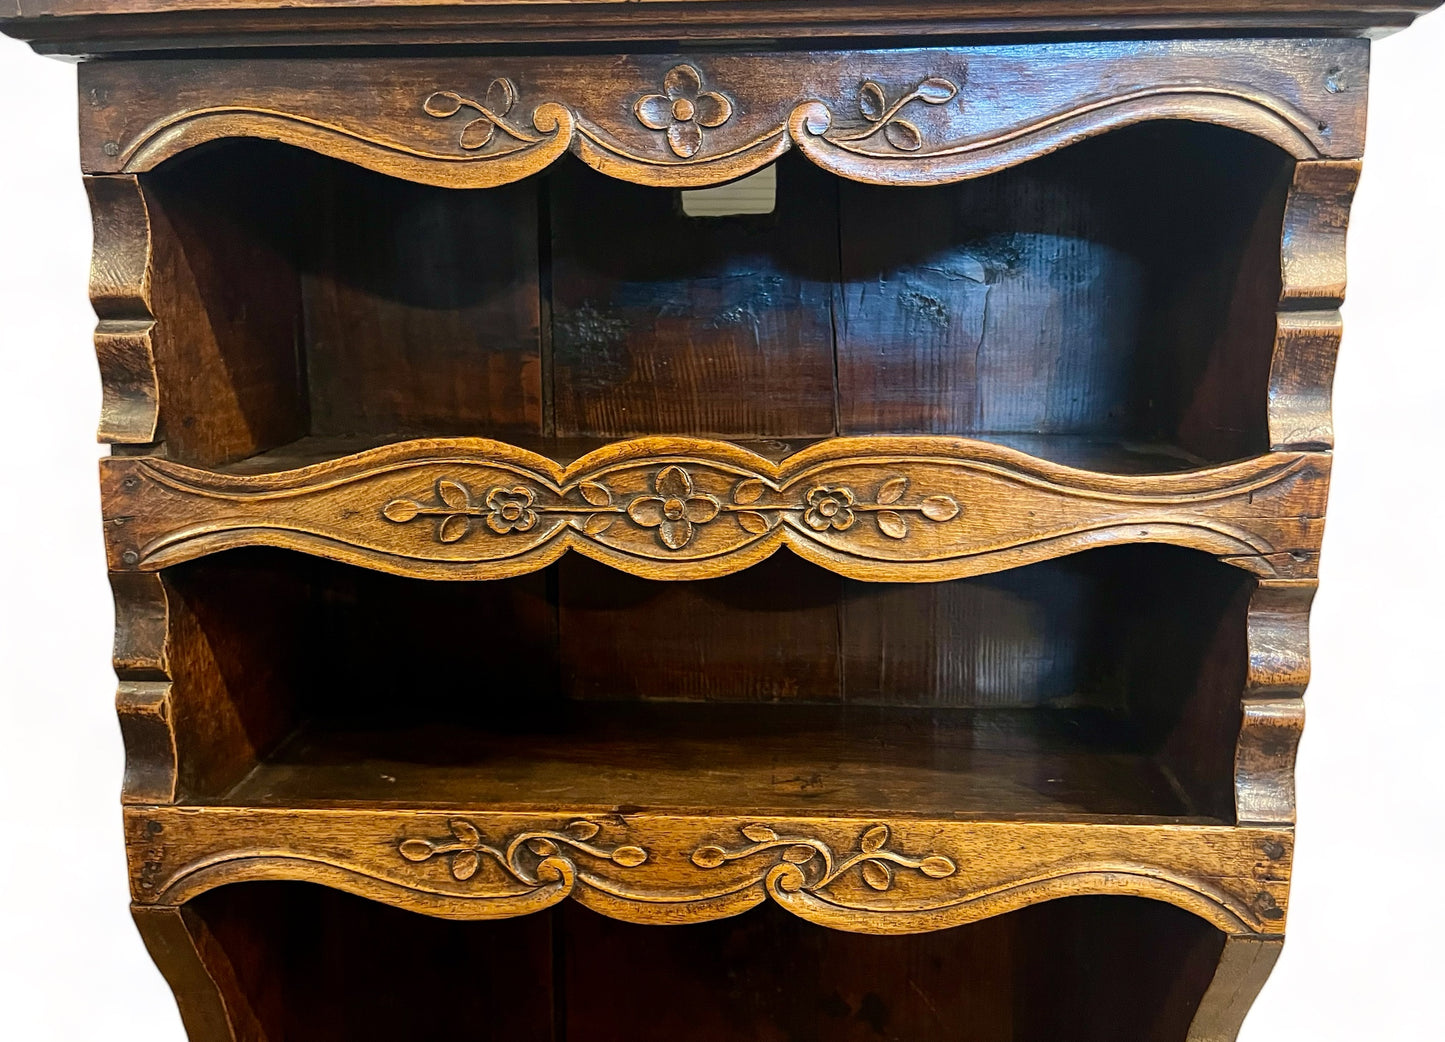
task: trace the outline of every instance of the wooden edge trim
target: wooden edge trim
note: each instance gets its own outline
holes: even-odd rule
[[[534,107],[530,131],[498,116],[493,123],[523,137],[497,150],[456,154],[416,147],[303,113],[232,105],[186,109],[162,118],[119,147],[120,169],[127,174],[146,172],[189,149],[216,139],[250,137],[281,141],[392,176],[441,187],[482,188],[508,184],[540,172],[569,150],[600,173],[645,186],[683,188],[720,184],[759,170],[794,145],[822,168],[845,178],[876,184],[941,185],[988,175],[1112,130],[1156,120],[1184,120],[1216,124],[1259,136],[1299,160],[1319,159],[1325,142],[1311,120],[1282,99],[1240,86],[1170,84],[1082,101],[1026,125],[994,128],[975,137],[900,152],[838,129],[828,104],[810,100],[797,105],[776,125],[726,152],[679,159],[665,150],[644,153],[621,143],[567,104],[547,99]]]
[[[155,319],[151,309],[152,243],[150,216],[141,184],[134,175],[86,176],[85,182],[91,208],[94,242],[90,275],[90,298],[98,319],[94,339],[102,381],[102,405],[98,436],[101,442],[120,444],[153,444],[157,439],[160,400],[153,341]]]
[[[1275,454],[1183,473],[1135,476],[1090,473],[970,439],[880,437],[828,439],[775,464],[739,446],[704,439],[648,438],[614,443],[566,467],[504,443],[465,439],[401,443],[292,471],[246,476],[204,470],[150,457],[114,457],[101,464],[109,563],[116,570],[157,570],[225,549],[265,544],[416,577],[497,578],[539,570],[570,549],[636,575],[661,579],[693,579],[732,574],[785,547],[839,574],[866,580],[927,581],[975,575],[1116,543],[1159,542],[1191,547],[1265,577],[1313,575],[1329,458],[1310,454]],[[666,527],[657,511],[664,491],[683,496],[693,514],[686,526]]]
[[[1360,178],[1361,164],[1359,160],[1318,160],[1297,163],[1287,199],[1281,244],[1282,292],[1268,386],[1268,425],[1271,447],[1277,451],[1293,449],[1329,449],[1333,444],[1331,393],[1343,324],[1338,310],[1345,297],[1347,233],[1352,202]]]
[[[1214,975],[1191,1024],[1186,1042],[1235,1042],[1248,1013],[1271,973],[1281,953],[1284,942],[1282,938],[1260,938],[1233,936],[1227,937]]]
[[[132,905],[132,917],[150,956],[171,989],[188,1037],[199,1042],[240,1042],[264,1037],[244,999],[244,992],[236,980],[234,968],[199,916],[192,910],[182,907]]]
[[[489,812],[272,810],[239,808],[130,808],[126,815],[134,897],[140,903],[178,906],[220,886],[259,880],[309,881],[429,915],[459,919],[497,919],[529,914],[571,897],[611,917],[651,924],[700,922],[737,914],[767,898],[820,925],[866,933],[899,934],[938,930],[1059,898],[1087,894],[1133,895],[1167,902],[1198,915],[1230,935],[1274,935],[1283,931],[1292,833],[1211,825],[1087,825],[771,818],[767,824],[732,818],[536,816]],[[1006,865],[988,851],[1017,850]]]
[[[1315,580],[1261,581],[1250,602],[1247,627],[1248,671],[1242,705],[1242,725],[1235,758],[1236,817],[1240,824],[1292,824],[1295,819],[1295,763],[1305,715],[1303,695],[1309,679],[1309,610],[1317,585]]]
[[[178,797],[179,761],[168,648],[170,617],[168,596],[159,573],[112,572],[110,578],[115,605],[116,627],[113,661],[118,680],[117,707],[126,755],[122,800],[126,804],[172,802]]]

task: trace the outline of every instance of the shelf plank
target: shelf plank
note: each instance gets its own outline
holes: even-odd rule
[[[1098,712],[1058,710],[943,710],[791,705],[756,706],[700,703],[591,703],[538,707],[532,720],[505,723],[500,729],[442,724],[402,727],[382,722],[366,728],[313,725],[295,735],[214,803],[225,806],[314,807],[374,804],[541,813],[560,805],[591,813],[692,813],[706,815],[844,813],[913,817],[1072,820],[1117,817],[1186,820],[1192,811],[1165,768],[1134,746],[1127,728]]]
[[[320,884],[427,914],[460,919],[498,919],[534,913],[570,897],[614,918],[657,925],[696,922],[733,916],[769,899],[820,925],[866,933],[920,933],[954,926],[1058,898],[1091,893],[1147,897],[1185,908],[1232,936],[1278,936],[1284,932],[1293,830],[1176,823],[1137,824],[973,821],[869,817],[649,814],[585,814],[560,805],[540,814],[403,808],[344,808],[128,807],[126,828],[133,897],[141,905],[177,906],[217,887],[254,880],[295,880]]]

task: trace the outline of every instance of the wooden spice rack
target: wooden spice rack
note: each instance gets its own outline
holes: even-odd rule
[[[23,0],[0,26],[46,52],[81,54],[81,152],[96,225],[91,288],[104,390],[101,477],[127,765],[123,796],[135,918],[195,1040],[606,1039],[1221,1042],[1233,1037],[1283,944],[1293,848],[1294,768],[1331,455],[1330,393],[1345,284],[1345,229],[1362,156],[1370,31],[1400,27],[1431,5],[1198,1],[1148,4],[646,4]],[[678,194],[776,167],[776,204],[768,214],[688,217]]]

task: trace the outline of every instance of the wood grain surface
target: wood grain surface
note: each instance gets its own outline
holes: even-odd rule
[[[287,472],[246,476],[200,470],[153,458],[117,457],[101,464],[111,567],[154,569],[246,544],[281,546],[418,577],[493,578],[536,570],[570,549],[648,578],[688,579],[726,575],[764,559],[782,546],[844,575],[861,579],[925,581],[959,577],[1119,542],[1167,542],[1205,550],[1264,576],[1308,575],[1319,541],[1329,461],[1323,454],[1279,454],[1210,469],[1146,476],[1099,474],[1062,467],[989,443],[959,439],[882,437],[825,440],[775,463],[731,443],[657,438],[614,443],[564,466],[515,446],[481,440],[411,441]]]
[[[1206,52],[1179,42],[1074,43],[880,51],[486,59],[409,58],[99,62],[81,66],[82,162],[87,173],[141,173],[196,145],[225,137],[263,137],[318,151],[391,175],[448,187],[493,187],[540,172],[569,151],[605,174],[642,184],[681,187],[720,183],[759,169],[793,146],[835,175],[880,184],[941,184],[994,172],[1103,132],[1149,120],[1178,119],[1214,123],[1262,137],[1297,159],[1358,157],[1363,147],[1367,45],[1350,39],[1214,43]],[[1015,89],[1026,68],[1028,90]]]

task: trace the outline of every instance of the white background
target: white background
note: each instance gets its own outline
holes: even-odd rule
[[[1445,641],[1438,460],[1445,408],[1445,13],[1378,44],[1374,56],[1369,154],[1352,224],[1347,334],[1335,388],[1337,451],[1319,596],[1313,613],[1314,678],[1307,697],[1309,720],[1299,765],[1300,815],[1296,870],[1285,953],[1241,1035],[1242,1042],[1438,1042],[1445,1037],[1445,908],[1439,778],[1445,747],[1441,646]],[[0,39],[0,581],[0,1039],[182,1042],[180,1020],[129,919],[117,794],[122,761],[109,660],[113,618],[101,548],[94,434],[100,400],[86,291],[91,229],[76,162],[74,69]]]

